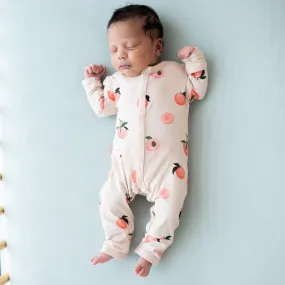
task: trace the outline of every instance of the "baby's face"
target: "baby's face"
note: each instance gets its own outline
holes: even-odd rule
[[[112,65],[120,72],[127,76],[138,76],[147,66],[156,64],[159,56],[161,52],[161,39],[153,40],[146,34],[142,28],[143,21],[138,19],[136,20],[131,20],[118,22],[110,26],[108,30],[108,39]]]

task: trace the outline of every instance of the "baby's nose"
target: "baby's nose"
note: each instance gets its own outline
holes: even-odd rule
[[[126,59],[127,57],[127,53],[123,50],[122,50],[118,52],[118,59]]]

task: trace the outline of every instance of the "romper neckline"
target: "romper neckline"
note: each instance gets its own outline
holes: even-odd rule
[[[138,78],[142,76],[143,75],[147,76],[149,75],[157,72],[163,70],[167,63],[167,61],[161,61],[155,65],[146,67],[144,70],[142,70],[141,74],[137,75],[138,76],[130,77],[125,75],[120,72],[119,72],[120,74],[123,78],[132,79]]]
[[[155,73],[163,69],[167,63],[166,61],[162,61],[153,66],[149,66],[145,68],[142,72],[142,74],[148,74]]]

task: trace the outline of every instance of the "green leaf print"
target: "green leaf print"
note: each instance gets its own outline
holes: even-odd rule
[[[178,169],[181,167],[174,167],[172,171],[173,176],[177,170]]]

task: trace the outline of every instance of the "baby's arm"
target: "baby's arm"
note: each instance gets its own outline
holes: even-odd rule
[[[188,75],[189,81],[187,85],[187,90],[190,95],[189,97],[190,101],[199,100],[203,99],[206,94],[208,83],[208,79],[207,64],[203,53],[199,49],[195,47],[188,46],[181,49],[178,54],[179,58],[185,63],[186,71]]]
[[[85,79],[82,82],[84,88],[87,96],[88,101],[95,113],[100,117],[104,117],[117,114],[115,98],[116,97],[113,91],[112,83],[109,77],[106,78],[102,85],[101,78],[104,74],[106,70],[105,66],[99,65],[89,65],[85,67],[84,72]]]

